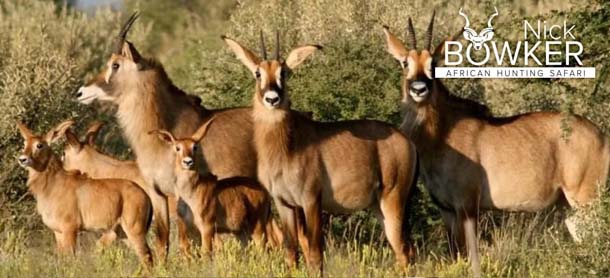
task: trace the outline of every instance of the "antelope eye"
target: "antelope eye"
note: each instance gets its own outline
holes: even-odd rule
[[[177,152],[181,151],[181,147],[179,146],[175,146],[176,151],[179,151]]]
[[[193,145],[193,148],[192,148],[195,152],[198,148],[198,145],[197,144]]]
[[[41,149],[45,146],[41,143],[37,143],[36,146],[37,149]]]
[[[118,70],[120,66],[118,63],[113,63],[112,66],[113,71],[114,70]]]
[[[259,79],[261,76],[261,74],[259,70],[257,69],[255,73],[256,78]]]

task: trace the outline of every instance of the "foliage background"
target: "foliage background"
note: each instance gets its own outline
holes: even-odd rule
[[[281,33],[283,54],[298,44],[315,43],[324,45],[324,50],[295,72],[289,82],[294,109],[312,111],[316,119],[326,121],[369,118],[399,123],[399,66],[385,51],[381,27],[385,23],[402,38],[408,16],[413,18],[421,48],[424,32],[433,9],[437,11],[434,35],[435,44],[454,32],[464,23],[455,13],[463,6],[474,26],[481,28],[495,5],[501,14],[493,20],[497,40],[521,40],[523,19],[576,24],[575,35],[585,45],[584,65],[597,67],[597,79],[530,80],[447,80],[446,84],[457,94],[488,105],[495,115],[502,116],[541,110],[563,111],[586,116],[609,135],[610,127],[610,87],[608,75],[610,40],[610,2],[602,0],[584,2],[565,0],[458,1],[440,0],[387,1],[342,0],[271,1],[127,0],[119,12],[106,8],[85,12],[74,9],[71,1],[8,0],[0,2],[0,190],[0,250],[0,258],[13,258],[15,269],[21,267],[14,254],[30,254],[30,248],[49,245],[50,237],[38,236],[47,234],[35,212],[33,198],[27,194],[24,171],[17,167],[15,158],[22,143],[14,124],[17,119],[42,132],[69,116],[79,119],[81,127],[96,118],[113,123],[112,106],[85,107],[73,101],[72,93],[103,66],[109,54],[109,46],[122,21],[135,9],[142,11],[141,19],[129,36],[142,54],[159,58],[178,87],[201,97],[207,109],[249,105],[254,79],[224,46],[219,36],[225,33],[257,51],[259,29],[265,32],[268,45],[273,45],[273,33],[277,28]],[[560,222],[564,213],[560,208],[534,215],[488,213],[481,222],[483,243],[484,267],[488,273],[500,276],[523,276],[578,273],[610,276],[608,263],[610,228],[609,197],[605,196],[586,213],[597,216],[590,230],[599,230],[585,244],[574,245]],[[451,262],[445,250],[446,242],[438,213],[420,185],[411,203],[409,211],[412,235],[418,250],[420,267],[413,274],[430,274],[461,275],[465,264]],[[350,217],[333,216],[328,227],[329,245],[338,246],[329,260],[341,262],[343,256],[353,251],[363,256],[359,263],[370,263],[364,258],[367,251],[354,242],[367,242],[374,247],[386,248],[377,220],[364,211]],[[105,150],[125,158],[130,157],[129,148],[124,145],[119,129],[112,123],[101,140]],[[384,254],[372,256],[376,265],[386,266]],[[370,269],[365,269],[365,273],[384,274]],[[0,271],[11,268],[0,263]]]

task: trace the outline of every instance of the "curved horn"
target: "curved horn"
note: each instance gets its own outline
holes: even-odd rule
[[[459,13],[459,15],[463,16],[466,22],[464,28],[465,29],[469,28],[470,24],[468,17],[462,12],[462,8],[460,8]]]
[[[280,37],[279,30],[276,29],[276,42],[274,59],[278,61],[280,60]]]
[[[114,53],[119,54],[121,54],[122,48],[127,34],[132,25],[139,16],[139,12],[137,11],[132,14],[132,15],[123,26],[120,31],[118,37],[117,35],[116,42],[114,52]]]
[[[435,16],[435,12],[434,10],[427,30],[426,33],[425,41],[426,45],[426,50],[430,51],[431,47],[432,39],[433,27]]]
[[[409,16],[408,21],[408,25],[406,34],[407,38],[407,42],[408,42],[412,45],[408,48],[414,49],[417,49],[416,42],[415,32],[414,29],[411,18]]]
[[[267,56],[265,44],[263,33],[262,29],[261,31],[260,29],[260,43],[261,53],[261,57],[263,60],[267,60]]]
[[[492,28],[493,29],[492,25],[491,24],[493,18],[499,14],[497,9],[498,8],[494,7],[495,11],[495,13],[491,15],[489,19],[488,20],[488,28]]]

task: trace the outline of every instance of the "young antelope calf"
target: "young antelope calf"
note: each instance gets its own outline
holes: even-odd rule
[[[202,167],[202,156],[198,150],[199,144],[212,120],[210,120],[204,124],[189,138],[176,139],[170,132],[163,130],[156,130],[148,133],[155,134],[173,148],[175,154],[172,162],[177,176],[176,187],[177,193],[189,206],[193,214],[193,222],[200,232],[203,252],[210,252],[212,248],[212,243],[215,233],[231,233],[237,235],[244,245],[250,239],[254,240],[257,245],[264,245],[269,235],[271,243],[276,243],[275,232],[271,215],[270,199],[263,187],[251,178],[237,177],[218,180],[213,174],[200,175],[199,171]]]
[[[120,160],[99,151],[95,144],[95,140],[104,123],[97,121],[90,125],[86,132],[82,141],[70,130],[66,130],[65,134],[68,143],[64,150],[63,165],[65,170],[72,171],[79,171],[95,179],[122,179],[132,181],[143,189],[151,199],[153,207],[153,211],[159,208],[157,194],[154,187],[146,182],[136,162],[132,160]],[[178,221],[180,232],[179,234],[180,242],[187,241],[187,229],[190,233],[190,223],[184,223],[177,217],[178,203],[174,196],[168,196],[169,210],[169,215]],[[109,233],[104,235],[100,242],[105,245],[110,244],[114,239],[116,235]],[[162,252],[162,250],[157,250],[157,252]],[[156,219],[153,221],[160,221]]]
[[[63,122],[43,136],[34,135],[25,125],[18,122],[17,126],[25,142],[23,151],[18,158],[18,163],[28,171],[28,179],[27,183],[30,191],[37,201],[37,209],[45,225],[53,230],[57,243],[57,248],[60,253],[74,254],[77,235],[79,230],[101,231],[107,234],[114,234],[119,227],[125,232],[133,248],[144,265],[152,266],[152,257],[145,236],[151,221],[152,211],[150,200],[144,191],[135,184],[127,180],[113,179],[92,179],[78,172],[64,170],[62,163],[49,147],[73,124],[72,120]]]

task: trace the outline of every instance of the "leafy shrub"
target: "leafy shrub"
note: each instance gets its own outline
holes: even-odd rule
[[[108,10],[100,10],[91,16],[56,6],[51,2],[20,0],[0,2],[0,32],[2,36],[0,43],[0,137],[0,182],[1,186],[0,191],[0,219],[18,221],[27,227],[40,224],[38,216],[32,221],[28,221],[34,214],[31,197],[26,196],[25,171],[18,167],[15,159],[23,144],[15,125],[16,121],[22,121],[39,134],[48,130],[59,122],[68,118],[77,118],[85,122],[97,117],[93,111],[76,103],[73,94],[82,83],[86,74],[96,71],[106,58],[108,47],[118,27],[119,15]]]

